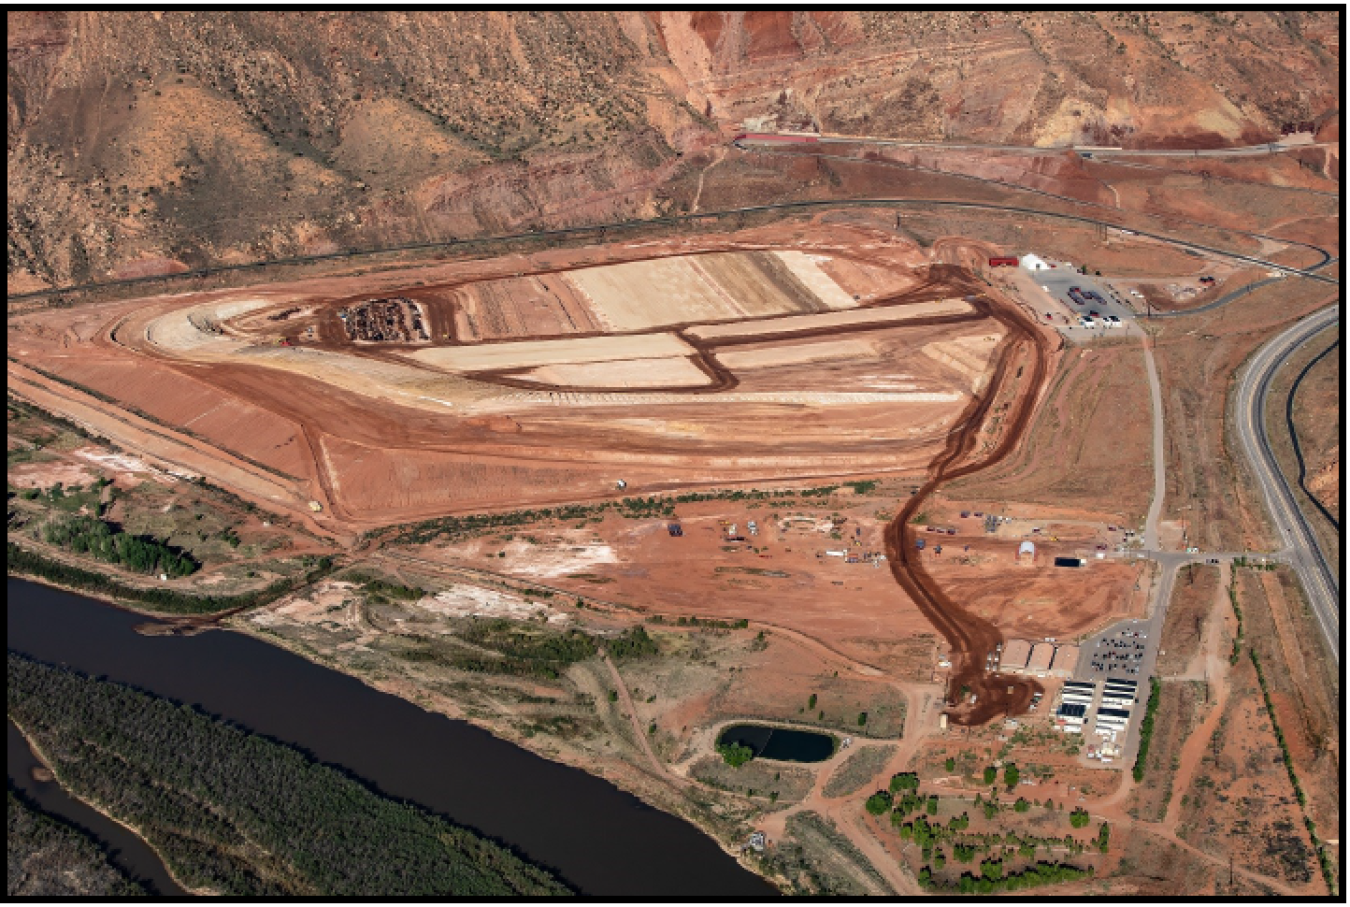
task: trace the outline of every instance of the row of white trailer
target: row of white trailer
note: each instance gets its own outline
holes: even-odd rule
[[[1138,681],[1112,678],[1105,681],[1094,719],[1094,730],[1097,735],[1114,739],[1115,735],[1124,731],[1128,726],[1138,694]],[[1078,681],[1070,680],[1065,683],[1060,695],[1060,703],[1056,712],[1056,724],[1062,731],[1082,734],[1088,713],[1097,699],[1097,683],[1090,681]]]

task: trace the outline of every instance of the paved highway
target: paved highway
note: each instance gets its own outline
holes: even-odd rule
[[[948,143],[907,141],[861,136],[823,135],[813,141],[817,143],[850,144],[868,144],[938,150],[968,150],[1012,152],[1026,154],[1060,154],[1072,150],[1084,155],[1099,156],[1204,157],[1235,157],[1268,155],[1301,148],[1339,145],[1339,143],[1295,142],[1274,142],[1238,147],[1211,149],[1130,149],[1113,146],[1074,145],[1045,147],[971,143]],[[784,138],[795,137],[788,133]]]
[[[1265,416],[1265,404],[1272,380],[1281,366],[1303,343],[1339,319],[1339,302],[1298,322],[1270,341],[1255,354],[1242,374],[1235,398],[1234,427],[1263,494],[1280,540],[1290,551],[1290,561],[1298,575],[1326,641],[1328,650],[1339,666],[1339,584],[1329,568],[1288,482],[1278,466],[1270,447]]]
[[[1076,152],[1094,157],[1103,156],[1134,156],[1203,158],[1218,157],[1234,157],[1267,155],[1300,148],[1319,147],[1330,143],[1320,143],[1308,142],[1287,144],[1275,142],[1256,145],[1231,148],[1182,150],[1178,149],[1155,149],[1151,150],[1085,146],[1073,146]]]
[[[1259,288],[1278,282],[1283,277],[1268,277],[1242,286],[1209,303],[1192,308],[1165,312],[1153,312],[1148,316],[1152,318],[1162,318],[1179,317],[1197,314],[1218,308]],[[1307,271],[1316,271],[1338,262],[1339,257],[1330,257],[1320,263],[1312,266]]]

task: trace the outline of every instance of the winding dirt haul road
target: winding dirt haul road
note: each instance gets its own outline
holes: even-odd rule
[[[948,713],[954,725],[981,726],[1001,714],[1014,715],[1027,711],[1032,695],[1043,688],[1034,680],[986,671],[983,661],[1003,639],[998,627],[968,611],[943,591],[924,567],[915,547],[916,532],[911,520],[941,483],[993,466],[1006,457],[1020,442],[1047,379],[1050,341],[1018,313],[1016,306],[986,295],[978,305],[1007,329],[1000,359],[985,393],[974,400],[947,440],[942,452],[929,464],[927,480],[905,504],[885,529],[886,553],[894,578],[951,646],[952,667],[948,691],[955,691],[957,700]],[[1006,426],[995,446],[982,459],[970,460],[993,404],[1012,381],[1021,382],[1030,357],[1030,373],[1021,387],[1013,387]],[[1023,362],[1011,376],[1009,372],[1014,362]],[[961,692],[973,694],[968,701]]]

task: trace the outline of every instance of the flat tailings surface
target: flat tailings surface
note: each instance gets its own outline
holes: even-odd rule
[[[983,298],[977,305],[1005,326],[1009,333],[1003,342],[1003,353],[986,393],[973,400],[941,452],[930,464],[926,481],[885,528],[887,556],[894,578],[951,646],[950,695],[958,700],[948,713],[954,725],[979,726],[999,716],[1025,713],[1033,694],[1043,688],[1035,680],[985,671],[985,658],[1003,638],[997,627],[967,610],[942,591],[924,567],[915,547],[916,532],[910,521],[929,496],[945,481],[967,475],[998,463],[1012,451],[1025,432],[1048,371],[1049,340],[1025,322],[1011,305]],[[1007,426],[996,446],[980,459],[966,461],[975,448],[990,408],[1009,380],[1020,380],[1025,373],[1028,379],[1009,404]],[[1009,367],[1028,356],[1031,361],[1009,376]],[[973,703],[959,694],[963,689],[974,695]]]

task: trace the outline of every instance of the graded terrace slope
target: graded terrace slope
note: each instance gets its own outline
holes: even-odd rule
[[[34,363],[70,387],[84,409],[99,408],[108,425],[148,412],[168,429],[191,433],[226,410],[237,416],[234,431],[201,436],[294,478],[289,505],[341,526],[375,525],[467,508],[595,498],[622,482],[638,493],[700,484],[921,469],[960,417],[998,356],[1006,329],[979,298],[968,276],[945,266],[933,267],[914,245],[866,227],[791,223],[708,237],[555,251],[395,271],[149,299],[82,310],[73,333],[55,310],[16,317],[9,328],[17,363]],[[803,342],[871,350],[861,358],[811,352]],[[253,411],[259,427],[277,419],[278,429],[245,430]],[[191,408],[178,405],[190,393],[203,399]]]

